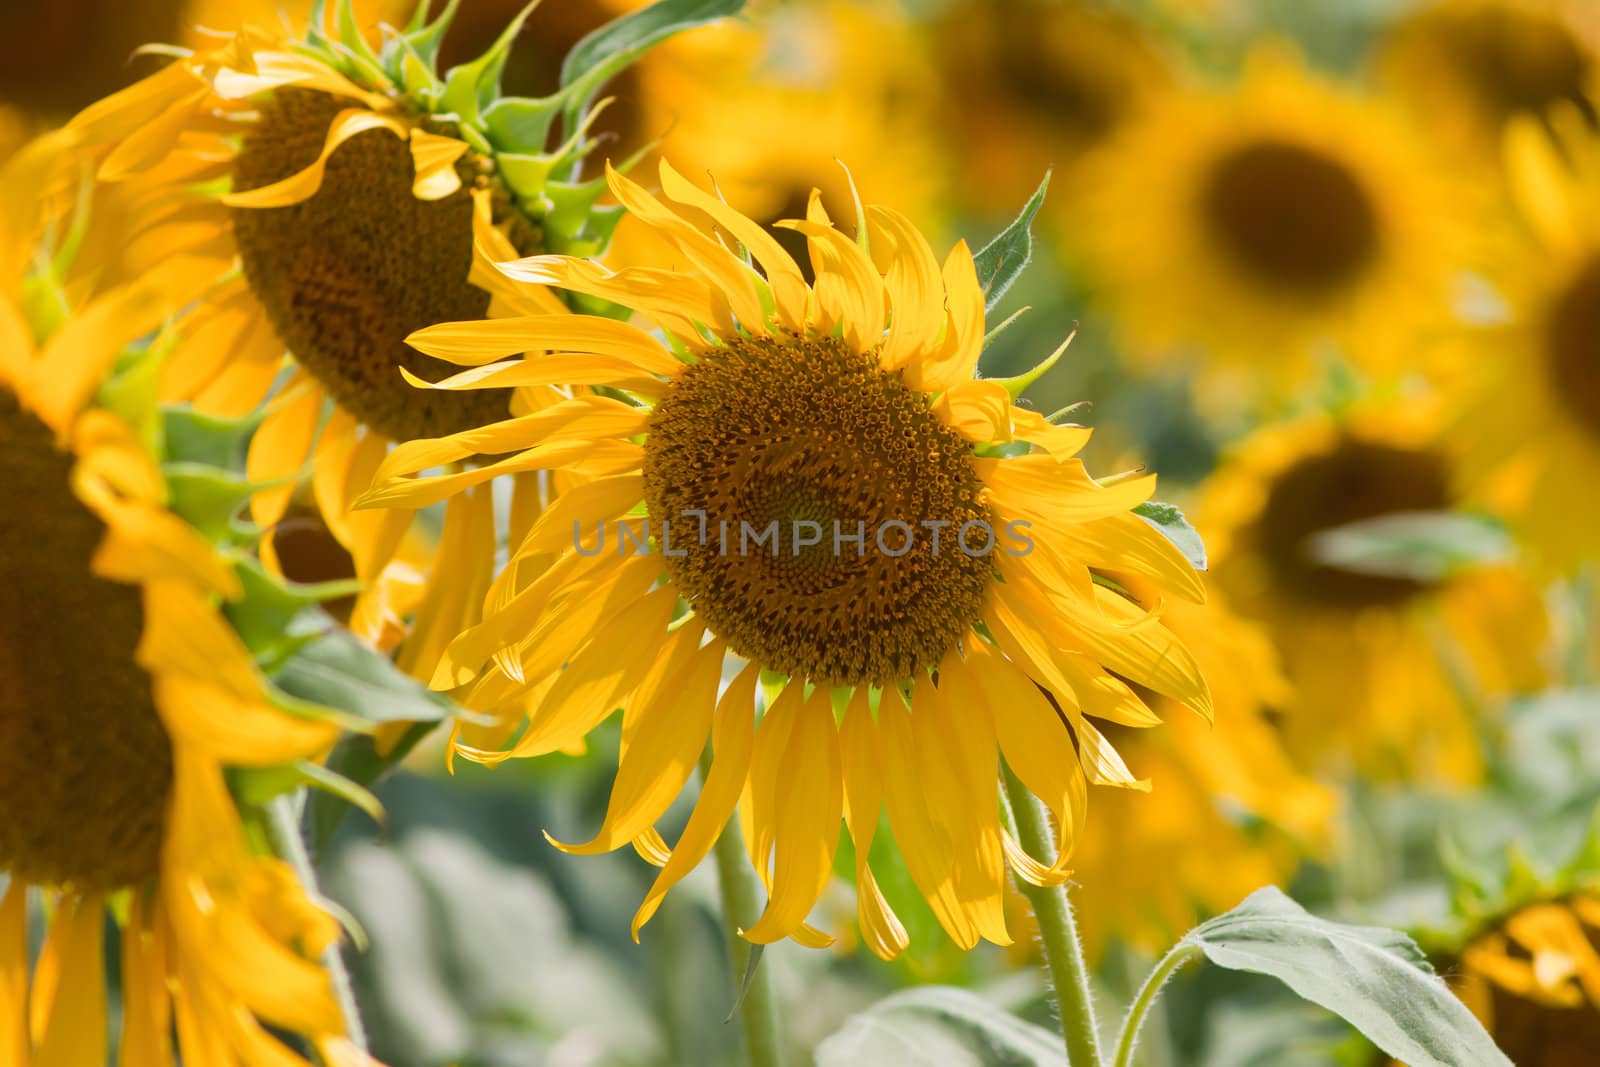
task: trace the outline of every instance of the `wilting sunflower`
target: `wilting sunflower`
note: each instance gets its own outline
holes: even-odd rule
[[[940,64],[943,112],[958,131],[956,164],[964,175],[962,186],[969,198],[982,195],[981,210],[1027,197],[1047,168],[1068,166],[1108,138],[1137,111],[1149,94],[1168,88],[1173,80],[1171,63],[1155,36],[1133,17],[1097,4],[1034,1],[1000,6],[974,0],[964,0],[945,9],[930,28]]]
[[[327,975],[315,960],[338,936],[334,920],[310,900],[288,864],[253,852],[224,778],[224,768],[267,767],[324,754],[339,734],[333,723],[280,712],[246,649],[215,605],[242,592],[234,570],[198,532],[165,507],[166,482],[136,429],[96,401],[128,342],[157,328],[174,305],[168,287],[176,268],[109,291],[62,317],[35,280],[21,282],[35,230],[26,214],[50,187],[55,141],[19,152],[0,184],[0,464],[8,493],[25,502],[0,516],[0,582],[7,594],[0,622],[0,871],[7,879],[0,901],[0,1060],[39,1067],[104,1063],[109,1030],[103,932],[109,914],[121,925],[122,1018],[119,1063],[172,1066],[176,1049],[185,1063],[300,1063],[279,1038],[303,1034],[333,1063],[365,1062],[343,1037],[345,1025]],[[42,950],[30,967],[27,915],[30,894],[52,915]],[[135,391],[118,390],[125,408]]]
[[[1441,439],[1438,406],[1410,398],[1262,430],[1242,444],[1214,475],[1201,508],[1201,526],[1213,551],[1213,579],[1241,614],[1263,624],[1274,639],[1294,693],[1280,720],[1288,748],[1300,765],[1334,771],[1351,761],[1370,774],[1471,782],[1481,771],[1480,730],[1483,714],[1508,695],[1538,688],[1546,677],[1540,654],[1547,623],[1535,585],[1510,563],[1487,563],[1458,571],[1358,570],[1331,550],[1330,532],[1399,515],[1445,512],[1459,505],[1453,459]]]
[[[1144,727],[1157,722],[1130,682],[1209,714],[1212,703],[1192,657],[1147,603],[1125,597],[1119,576],[1196,600],[1202,589],[1187,559],[1132,509],[1151,495],[1153,475],[1096,482],[1073,457],[1090,434],[1014,405],[1005,383],[972,379],[984,336],[985,296],[964,242],[942,263],[903,215],[867,207],[859,244],[833,226],[814,193],[805,218],[781,223],[807,238],[815,283],[762,227],[662,165],[663,202],[614,171],[607,176],[618,200],[676,246],[679,269],[605,268],[585,259],[545,255],[502,265],[508,278],[620,302],[656,323],[665,339],[618,321],[551,315],[430,327],[411,338],[427,354],[471,367],[431,388],[448,392],[565,382],[605,389],[532,414],[396,449],[363,505],[421,507],[502,474],[543,469],[583,476],[517,542],[486,603],[485,619],[453,640],[432,682],[499,723],[460,725],[456,749],[485,763],[555,751],[582,738],[621,706],[623,752],[606,819],[593,840],[564,849],[587,854],[632,844],[663,868],[635,919],[635,932],[714,843],[737,804],[752,862],[770,891],[766,912],[744,935],[754,942],[831,940],[805,922],[829,879],[843,816],[855,842],[860,925],[869,946],[889,958],[907,941],[867,865],[882,808],[912,877],[955,942],[1008,941],[1001,905],[1006,862],[1040,883],[1061,881],[1089,782],[1133,786],[1135,779],[1089,717]],[[996,790],[999,752],[1057,817],[1062,858],[1048,867],[1023,852],[1002,828]],[[653,827],[690,775],[710,736],[713,758],[690,822],[670,851]],[[511,454],[488,467],[434,477],[411,476],[475,452]]]
[[[1556,114],[1561,140],[1553,143],[1532,121],[1516,125],[1507,143],[1511,189],[1526,226],[1522,243],[1485,267],[1510,306],[1508,320],[1473,331],[1453,353],[1452,374],[1464,397],[1456,435],[1462,446],[1461,472],[1473,493],[1510,515],[1524,538],[1544,561],[1560,569],[1600,558],[1600,520],[1594,509],[1574,504],[1585,500],[1600,473],[1600,211],[1594,200],[1600,192],[1600,141],[1574,111]]]
[[[1107,791],[1097,795],[1095,818],[1089,821],[1074,859],[1081,873],[1074,895],[1088,952],[1093,959],[1113,937],[1149,953],[1160,953],[1202,919],[1225,911],[1263,884],[1286,884],[1301,860],[1326,848],[1334,806],[1333,792],[1309,779],[1288,756],[1269,717],[1291,704],[1293,695],[1265,631],[1229,612],[1213,589],[1205,605],[1170,601],[1162,619],[1192,651],[1212,689],[1216,708],[1216,727],[1190,715],[1169,716],[1163,729],[1132,734],[1113,730],[1132,770],[1151,781],[1150,792]],[[1168,710],[1162,700],[1151,705],[1159,711]]]
[[[1486,1026],[1497,1044],[1520,1067],[1557,1067],[1589,1061],[1600,1038],[1600,895],[1583,892],[1529,904],[1474,938],[1461,954],[1454,990]]]
[[[1541,117],[1557,106],[1577,107],[1592,126],[1597,118],[1593,96],[1600,70],[1596,45],[1600,38],[1600,25],[1590,5],[1566,0],[1445,0],[1422,7],[1401,19],[1387,33],[1378,53],[1379,71],[1419,117],[1423,128],[1454,151],[1474,154],[1490,162],[1497,160],[1506,123],[1520,115]]]
[[[382,53],[374,53],[341,4],[336,34],[314,19],[305,42],[247,27],[205,51],[182,54],[162,71],[80,113],[69,129],[91,149],[98,168],[100,207],[127,220],[125,236],[109,235],[85,254],[98,276],[134,276],[178,252],[194,259],[186,293],[194,298],[162,377],[161,398],[225,416],[244,416],[272,397],[250,447],[247,473],[264,487],[252,500],[252,518],[268,530],[263,556],[273,560],[275,536],[308,462],[318,518],[348,553],[363,590],[352,610],[351,629],[371,638],[396,625],[383,577],[414,518],[410,512],[352,513],[349,505],[395,441],[455,432],[510,414],[511,390],[429,395],[408,387],[400,372],[437,373],[442,365],[405,347],[404,337],[421,326],[511,310],[561,312],[561,301],[533,288],[495,301],[474,258],[475,246],[504,257],[550,250],[592,252],[603,245],[618,212],[592,209],[604,183],[578,181],[594,91],[615,64],[603,57],[559,94],[539,101],[497,97],[498,75],[522,20],[514,21],[484,55],[438,78],[432,66],[455,5],[430,24],[423,3],[405,31],[389,30]],[[495,551],[491,501],[486,491],[459,495],[446,512],[437,555],[410,639],[398,654],[403,669],[427,672],[446,639],[474,616]],[[526,391],[519,402],[537,405],[542,398]]]
[[[854,214],[851,187],[837,160],[850,159],[856,184],[869,196],[892,192],[904,212],[923,221],[942,213],[947,192],[939,146],[936,71],[904,14],[890,4],[829,1],[807,4],[764,4],[758,17],[677,39],[652,52],[636,68],[646,126],[660,136],[660,152],[690,175],[712,174],[723,195],[741,211],[762,224],[807,271],[804,237],[773,224],[803,214],[812,189],[821,189],[826,208],[843,218]],[[637,219],[624,217],[606,262],[617,264],[662,264],[673,248]]]
[[[1252,55],[1238,85],[1216,90],[1176,89],[1157,98],[1080,171],[1081,249],[1135,356],[1143,361],[1202,356],[1240,369],[1241,384],[1303,382],[1319,344],[1342,344],[1364,361],[1392,364],[1411,328],[1442,312],[1451,257],[1450,190],[1441,184],[1406,129],[1375,101],[1355,97],[1307,72],[1296,57],[1282,49],[1262,48]]]

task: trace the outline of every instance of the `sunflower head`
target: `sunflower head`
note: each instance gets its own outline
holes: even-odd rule
[[[1250,367],[1252,381],[1284,386],[1307,379],[1312,352],[1331,343],[1379,369],[1410,352],[1389,339],[1414,336],[1409,330],[1442,314],[1456,233],[1448,207],[1459,195],[1397,117],[1376,99],[1357,96],[1310,73],[1293,53],[1282,46],[1260,45],[1235,86],[1198,90],[1178,87],[1158,94],[1082,166],[1076,178],[1085,223],[1079,236],[1088,266],[1103,284],[1136,359],[1212,356],[1212,365]]]
[[[1427,130],[1450,141],[1451,147],[1494,158],[1507,122],[1519,116],[1541,117],[1562,106],[1577,110],[1592,128],[1598,119],[1593,94],[1598,75],[1594,16],[1580,4],[1526,0],[1442,0],[1409,13],[1390,29],[1379,50],[1378,68],[1426,121]]]
[[[1066,877],[1066,855],[1037,859],[1007,840],[998,820],[999,753],[1056,814],[1064,854],[1080,822],[1088,783],[1146,789],[1088,717],[1145,727],[1159,722],[1138,693],[1161,694],[1209,716],[1211,699],[1192,655],[1160,619],[1164,597],[1202,598],[1193,564],[1137,508],[1153,491],[1152,475],[1094,480],[1075,456],[1090,434],[1014,403],[1022,383],[974,378],[988,308],[977,260],[963,241],[942,262],[905,216],[878,206],[857,206],[855,236],[835,224],[814,192],[804,217],[777,222],[804,239],[814,281],[765,228],[662,164],[660,199],[612,170],[611,189],[629,213],[673,246],[676,268],[609,268],[571,256],[536,256],[498,265],[501,275],[520,285],[553,286],[630,307],[661,328],[657,335],[625,322],[551,314],[430,327],[410,339],[422,352],[469,368],[424,388],[447,391],[568,384],[594,388],[538,412],[446,438],[401,444],[381,466],[364,506],[422,507],[506,474],[547,469],[574,485],[530,524],[489,593],[485,618],[452,640],[432,680],[489,718],[459,727],[456,751],[489,764],[574,745],[620,704],[630,739],[604,825],[579,853],[633,844],[659,859],[669,851],[653,827],[712,735],[714,756],[696,814],[635,920],[636,934],[670,886],[704,856],[737,803],[770,903],[748,939],[829,942],[804,920],[826,886],[843,819],[856,841],[861,930],[875,952],[893,957],[907,935],[874,881],[868,860],[880,812],[886,809],[912,878],[957,943],[1007,942],[1002,895],[1005,863],[1044,885]],[[478,451],[505,455],[480,469],[415,477]]]

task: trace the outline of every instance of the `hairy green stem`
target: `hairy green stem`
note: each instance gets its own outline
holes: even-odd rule
[[[1123,1021],[1111,1067],[1131,1067],[1141,1028],[1163,985],[1184,963],[1200,954],[1200,949],[1186,942],[1178,942],[1159,962],[1144,981]]]
[[[745,854],[738,818],[736,813],[721,833],[713,850],[725,923],[730,963],[749,1067],[781,1067],[782,1059],[776,1004],[768,968],[756,966],[752,974],[749,970],[754,946],[739,933],[753,926],[759,917],[760,909],[754,877]],[[709,775],[709,753],[701,762],[702,780]]]
[[[315,896],[318,891],[315,871],[301,828],[303,794],[291,793],[275,797],[266,806],[267,817],[266,826],[275,852],[293,867],[307,893]],[[368,1051],[368,1044],[349,972],[344,962],[339,943],[335,942],[325,952],[321,961],[329,978],[344,1020],[347,1039],[363,1052]]]
[[[1028,900],[1038,924],[1045,961],[1052,980],[1070,1067],[1102,1067],[1089,975],[1066,886],[1036,887],[1019,876],[1015,882]],[[1019,844],[1043,863],[1053,863],[1056,857],[1055,839],[1046,812],[1013,772],[1002,763],[1003,780]]]

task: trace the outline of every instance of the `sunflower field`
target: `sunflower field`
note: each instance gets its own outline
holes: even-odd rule
[[[10,0],[0,0],[0,1067],[1582,1067],[1600,1064],[1600,5],[1591,0],[14,0]]]

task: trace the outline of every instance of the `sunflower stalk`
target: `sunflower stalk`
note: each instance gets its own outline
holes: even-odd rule
[[[1201,948],[1187,941],[1182,941],[1168,951],[1146,978],[1129,1009],[1121,1027],[1111,1067],[1132,1067],[1134,1054],[1143,1025],[1161,990],[1169,978],[1188,961],[1201,954]]]
[[[770,979],[770,968],[759,967],[759,957],[752,959],[757,948],[742,936],[741,931],[754,925],[761,913],[744,848],[738,818],[736,813],[719,836],[713,849],[727,937],[731,970],[735,983],[742,983],[735,994],[742,1025],[749,1067],[781,1067],[782,1059],[775,999]],[[710,775],[709,751],[701,761],[701,779]]]
[[[273,848],[279,857],[291,865],[304,889],[314,897],[317,893],[316,873],[301,830],[305,791],[301,790],[276,797],[266,804],[266,829]],[[349,972],[344,962],[337,940],[326,951],[321,962],[328,975],[346,1025],[346,1039],[363,1053],[368,1051],[368,1042]]]
[[[1038,925],[1044,958],[1055,996],[1070,1067],[1102,1067],[1097,1025],[1088,971],[1066,886],[1040,887],[1017,876],[1016,883],[1029,903]],[[1022,847],[1045,864],[1054,863],[1056,854],[1051,827],[1041,806],[1009,767],[1002,762],[1003,782],[1018,840]]]

